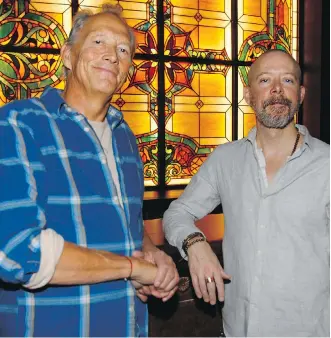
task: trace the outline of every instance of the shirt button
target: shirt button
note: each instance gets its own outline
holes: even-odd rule
[[[257,253],[259,255],[261,255],[262,251],[261,253],[261,250],[258,250]]]
[[[263,229],[267,227],[263,224],[261,224],[260,227],[261,228]]]
[[[90,130],[90,128],[88,127],[84,127],[84,131],[87,132],[91,131]]]
[[[107,163],[107,160],[104,158],[102,158],[101,161],[104,165],[105,164]]]

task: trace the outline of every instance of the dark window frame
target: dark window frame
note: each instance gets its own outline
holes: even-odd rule
[[[145,187],[145,191],[154,191],[158,192],[158,196],[164,196],[168,190],[184,189],[186,185],[165,185],[165,173],[166,169],[165,164],[165,116],[164,112],[165,104],[165,93],[164,80],[165,62],[174,61],[180,61],[204,64],[213,64],[230,65],[232,69],[232,140],[238,140],[238,66],[250,66],[252,62],[238,61],[238,47],[237,43],[238,33],[238,11],[237,0],[231,0],[231,40],[232,44],[231,48],[232,56],[232,60],[228,61],[218,60],[211,60],[192,57],[188,58],[164,55],[164,27],[163,4],[163,0],[157,0],[158,43],[157,41],[158,54],[152,55],[137,53],[134,58],[137,60],[154,60],[158,62],[158,150],[158,170],[159,184],[156,186],[149,186]],[[0,52],[17,52],[21,53],[26,52],[30,53],[61,54],[59,49],[32,48],[26,47],[0,46]],[[298,22],[299,38],[302,37],[303,10],[304,8],[303,0],[298,0],[298,7],[299,15]],[[72,17],[77,13],[79,6],[79,0],[71,0]],[[299,62],[302,68],[303,43],[301,38],[298,52],[299,56]],[[302,110],[300,110],[297,122],[302,123]]]

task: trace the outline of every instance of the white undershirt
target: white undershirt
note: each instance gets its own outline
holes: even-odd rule
[[[38,272],[32,275],[32,276],[28,283],[22,286],[31,289],[37,289],[42,287],[49,283],[54,274],[56,266],[61,256],[64,245],[64,238],[51,229],[46,229],[41,232],[40,237],[40,252],[41,250],[40,266]],[[119,201],[123,209],[123,202],[121,193],[119,180],[112,144],[112,139],[111,130],[106,119],[101,122],[93,121],[89,121],[89,123],[92,127],[98,138],[105,153],[107,159],[107,163],[113,179]]]

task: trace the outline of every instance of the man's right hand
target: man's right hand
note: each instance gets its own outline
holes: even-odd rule
[[[216,300],[224,301],[224,286],[223,279],[231,279],[231,277],[225,273],[216,256],[207,242],[197,242],[189,247],[187,251],[188,255],[188,263],[194,289],[198,298],[203,298],[205,302],[208,302],[212,305],[216,304]],[[213,282],[206,282],[209,277]]]

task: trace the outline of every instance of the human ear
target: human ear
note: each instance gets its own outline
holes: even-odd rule
[[[244,98],[246,102],[250,107],[251,104],[251,95],[250,88],[249,86],[245,86],[244,89]]]
[[[72,68],[71,51],[71,49],[68,44],[64,44],[61,49],[61,52],[60,52],[63,63],[65,67],[69,70],[73,69]]]
[[[300,86],[300,105],[303,101],[305,96],[306,90],[307,89],[303,86]]]

